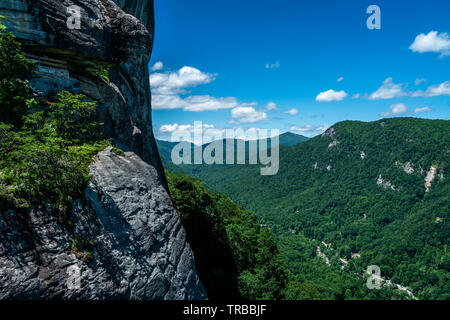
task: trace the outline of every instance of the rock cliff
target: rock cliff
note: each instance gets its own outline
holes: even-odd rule
[[[48,204],[33,208],[25,213],[11,211],[0,213],[0,299],[200,299],[206,296],[196,271],[193,254],[186,240],[185,233],[167,190],[164,174],[152,132],[151,107],[148,67],[153,41],[154,20],[152,0],[135,1],[115,0],[1,0],[0,14],[6,17],[5,24],[20,40],[28,57],[35,60],[38,66],[31,80],[32,87],[40,96],[50,99],[61,90],[84,94],[99,103],[98,116],[104,124],[104,133],[129,151],[123,156],[116,155],[110,148],[98,154],[90,168],[92,177],[85,192],[85,197],[74,202],[69,224],[60,223]],[[88,245],[89,259],[72,248],[77,239]],[[74,14],[73,7],[80,13],[79,28],[67,23]],[[94,75],[98,70],[109,70],[107,79]]]

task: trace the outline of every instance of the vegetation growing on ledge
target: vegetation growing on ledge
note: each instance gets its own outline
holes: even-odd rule
[[[80,259],[86,263],[88,264],[92,262],[94,258],[92,252],[94,248],[94,242],[90,241],[84,239],[79,236],[75,235],[72,240],[71,249],[74,254]]]
[[[6,32],[4,27],[0,25],[0,174],[0,212],[9,209],[26,209],[35,204],[48,201],[62,213],[69,209],[74,198],[82,194],[89,176],[88,166],[93,156],[111,143],[101,140],[97,133],[97,128],[100,124],[93,120],[97,103],[86,101],[84,95],[74,95],[65,91],[59,93],[55,102],[49,102],[47,106],[40,106],[37,99],[32,95],[32,90],[26,79],[32,69],[32,63],[23,56],[20,45],[12,34]]]
[[[109,74],[110,67],[100,67],[100,68],[93,72],[91,73],[95,76],[100,78],[105,81],[105,82],[110,83]]]

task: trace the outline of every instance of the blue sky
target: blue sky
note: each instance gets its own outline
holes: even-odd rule
[[[257,128],[278,129],[282,132],[290,131],[309,136],[321,133],[325,128],[343,120],[359,120],[368,121],[394,116],[412,116],[434,119],[450,119],[450,2],[446,0],[427,1],[395,0],[384,1],[376,0],[316,1],[270,0],[155,0],[156,34],[151,64],[151,83],[153,95],[153,115],[154,131],[157,137],[168,140],[175,129],[191,127],[197,121],[220,130],[227,128]],[[365,24],[369,16],[366,12],[369,5],[378,5],[381,10],[381,30],[369,30]]]

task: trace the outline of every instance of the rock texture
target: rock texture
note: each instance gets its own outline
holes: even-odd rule
[[[153,42],[154,25],[152,0],[133,1],[115,0],[2,0],[0,4],[0,15],[6,16],[5,23],[9,28],[22,42],[24,50],[29,54],[41,58],[38,63],[43,64],[46,58],[56,60],[66,72],[55,73],[52,67],[38,68],[38,72],[32,80],[32,86],[45,97],[49,97],[64,89],[73,92],[81,92],[100,103],[99,117],[105,124],[104,133],[128,146],[146,161],[152,164],[163,175],[152,131],[151,110],[151,99],[148,68]],[[72,29],[67,26],[72,13],[67,10],[72,6],[77,6],[80,10],[80,29]],[[110,67],[109,74],[110,82],[106,82],[99,77],[92,74],[102,67]],[[142,18],[145,24],[132,15],[127,12]]]
[[[33,209],[25,215],[12,211],[1,214],[0,222],[0,299],[160,299],[202,299],[206,296],[195,269],[194,258],[178,216],[164,188],[156,183],[158,172],[131,151],[124,156],[118,156],[109,148],[98,154],[91,166],[92,177],[86,190],[84,199],[75,201],[70,221],[73,225],[73,230],[60,223],[48,205]],[[93,261],[88,264],[77,258],[77,252],[71,250],[73,235],[93,243]]]
[[[5,23],[23,44],[24,51],[39,63],[31,83],[40,96],[51,100],[57,92],[64,90],[84,94],[99,103],[98,114],[100,120],[105,123],[104,132],[129,151],[124,158],[107,149],[98,155],[91,166],[92,178],[83,198],[75,201],[69,224],[60,222],[49,204],[34,208],[25,213],[11,211],[0,213],[0,299],[200,299],[206,295],[196,272],[192,250],[186,240],[185,233],[168,193],[163,170],[152,131],[151,116],[151,97],[149,83],[148,64],[152,48],[154,24],[153,0],[1,0],[0,14],[6,17]],[[76,237],[94,245],[89,252],[93,257],[92,262],[83,262],[82,256],[70,247]],[[68,28],[67,21],[72,14],[67,7],[78,6],[81,14],[80,29]],[[104,67],[110,67],[109,76],[110,82],[92,74]]]

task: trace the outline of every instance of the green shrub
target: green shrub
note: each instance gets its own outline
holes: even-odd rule
[[[71,139],[90,138],[96,135],[96,129],[100,124],[94,121],[95,113],[97,106],[97,102],[89,102],[85,101],[85,96],[80,94],[74,95],[66,91],[63,91],[58,94],[58,102],[50,104],[50,115],[51,123],[57,131],[58,135],[66,139]]]
[[[74,254],[80,259],[84,261],[84,262],[88,264],[92,262],[94,258],[93,255],[94,243],[91,241],[86,240],[81,237],[77,235],[74,235],[72,240],[71,249]]]
[[[22,115],[29,109],[36,105],[36,100],[32,98],[30,85],[26,79],[30,74],[34,66],[34,63],[25,58],[21,50],[21,45],[12,33],[6,32],[6,28],[1,23],[3,17],[0,15],[0,121],[16,125],[20,125]]]
[[[109,74],[110,67],[100,67],[100,68],[93,72],[92,73],[94,76],[99,77],[103,80],[108,83],[110,83]]]

